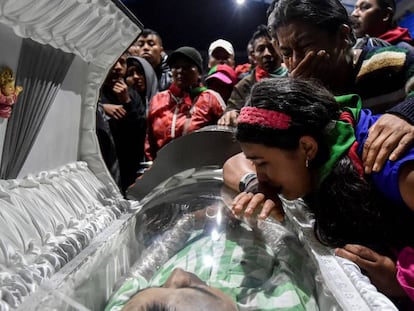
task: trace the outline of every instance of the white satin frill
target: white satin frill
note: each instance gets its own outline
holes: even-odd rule
[[[114,55],[119,55],[119,49],[123,42],[119,42],[119,38],[128,37],[139,32],[138,25],[131,23],[130,19],[110,0],[61,0],[57,1],[43,0],[1,0],[0,5],[0,22],[11,27],[19,37],[29,38],[42,44],[48,44],[67,53],[73,53],[87,62],[92,62],[101,67],[108,67],[114,60]],[[96,64],[99,59],[100,64]]]
[[[0,180],[0,291],[1,295],[0,310],[7,310],[8,306],[17,307],[22,301],[24,297],[32,294],[45,278],[49,278],[78,254],[101,232],[123,213],[130,209],[131,202],[113,195],[114,190],[100,182],[88,168],[85,162],[76,162],[64,166],[58,169],[29,176],[19,180]]]

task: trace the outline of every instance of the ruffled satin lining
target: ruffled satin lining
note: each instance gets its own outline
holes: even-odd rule
[[[24,297],[32,294],[45,279],[49,278],[82,251],[101,232],[130,208],[130,201],[113,196],[113,190],[99,181],[84,162],[76,162],[64,166],[56,170],[44,172],[18,180],[0,180],[0,262],[1,306],[17,307],[22,301]]]

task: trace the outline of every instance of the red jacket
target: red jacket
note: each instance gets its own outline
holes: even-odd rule
[[[407,28],[397,27],[396,27],[384,33],[377,37],[388,42],[393,45],[396,45],[401,42],[406,42],[410,44],[414,44],[413,38],[411,37],[409,32]]]
[[[184,93],[184,97],[176,97],[168,90],[159,93],[154,96],[150,103],[148,115],[147,132],[145,143],[145,154],[148,160],[153,160],[156,156],[157,151],[173,139],[206,126],[216,124],[218,120],[225,110],[225,104],[220,95],[214,91],[209,89],[202,92],[192,100],[188,93]]]

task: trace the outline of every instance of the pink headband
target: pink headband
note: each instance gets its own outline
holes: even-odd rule
[[[266,109],[254,107],[243,107],[240,112],[238,119],[238,123],[243,123],[253,125],[260,125],[274,129],[288,129],[290,125],[291,117],[284,113]]]

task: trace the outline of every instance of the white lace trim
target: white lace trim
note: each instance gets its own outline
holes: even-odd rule
[[[36,175],[30,175],[26,178],[13,180],[0,180],[0,295],[0,311],[2,305],[18,306],[24,298],[34,292],[43,281],[59,270],[91,243],[97,235],[132,207],[130,202],[114,195],[115,189],[100,182],[83,161],[64,165],[59,169],[42,172]]]

